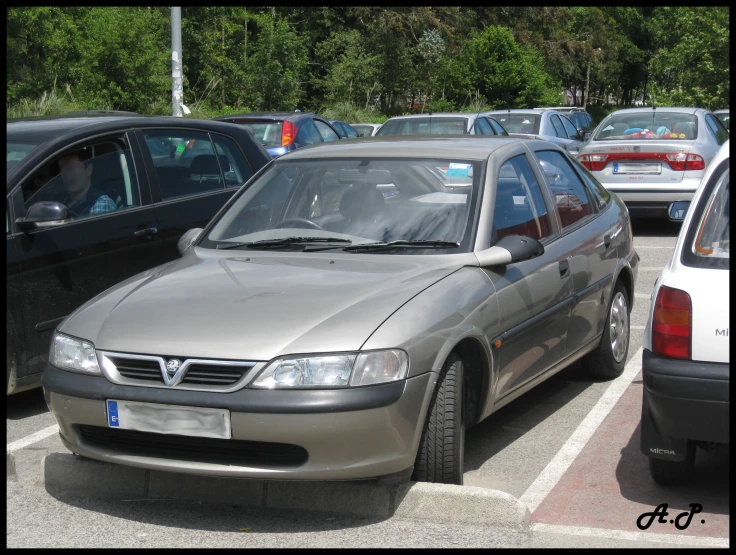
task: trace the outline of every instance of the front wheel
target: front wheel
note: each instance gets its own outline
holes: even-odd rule
[[[618,377],[623,373],[628,352],[630,331],[629,320],[629,305],[627,291],[619,280],[615,287],[605,323],[604,331],[599,345],[595,350],[583,357],[581,362],[588,372],[596,378],[611,379]]]
[[[431,402],[415,465],[413,479],[417,481],[463,485],[464,446],[463,393],[463,363],[460,356],[453,352],[448,357],[442,369],[434,398]]]

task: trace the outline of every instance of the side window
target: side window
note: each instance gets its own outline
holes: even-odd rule
[[[572,157],[570,159],[572,160],[590,194],[597,204],[600,212],[611,200],[611,195],[591,174],[576,158]]]
[[[548,213],[540,186],[525,155],[518,155],[505,162],[500,169],[497,184],[493,219],[492,244],[507,235],[524,235],[540,240],[551,235],[551,227]]]
[[[567,132],[567,136],[571,139],[577,140],[581,140],[581,138],[575,127],[570,120],[563,116],[561,116],[560,119],[566,132]]]
[[[548,150],[535,152],[553,193],[563,229],[571,226],[580,220],[594,213],[593,207],[586,188],[581,179],[574,170],[570,163],[563,154],[557,151]]]
[[[299,124],[299,128],[294,142],[301,147],[316,144],[323,142],[322,136],[312,120],[310,119],[305,119]]]
[[[710,129],[713,133],[719,145],[722,145],[725,141],[729,139],[729,133],[718,119],[713,116],[709,114],[706,114],[706,121]]]
[[[162,200],[167,200],[196,195],[211,191],[224,189],[225,181],[222,171],[229,171],[230,165],[227,156],[223,154],[216,156],[208,133],[181,129],[158,129],[156,130],[145,130],[143,134],[152,158],[159,184]]]
[[[328,125],[318,120],[314,120],[314,124],[315,124],[324,141],[325,142],[337,140],[340,138],[336,132]]]
[[[556,136],[562,138],[566,138],[567,136],[565,132],[559,117],[557,114],[553,114],[550,118]]]
[[[54,201],[66,205],[72,219],[83,218],[140,206],[140,193],[131,153],[124,137],[114,137],[77,149],[66,151],[43,166],[22,185],[23,194],[26,207],[38,201]]]
[[[486,119],[481,117],[476,119],[475,124],[475,133],[485,135],[494,135],[495,133]]]
[[[489,122],[492,128],[497,135],[505,136],[509,136],[506,130],[497,121],[493,119],[488,119]]]
[[[226,160],[227,162],[222,168],[224,174],[225,188],[238,187],[246,182],[253,174],[253,173],[237,143],[232,138],[216,134],[211,135],[217,151],[218,157],[221,161]]]
[[[357,138],[358,134],[356,130],[351,126],[346,124],[345,129],[348,138]]]

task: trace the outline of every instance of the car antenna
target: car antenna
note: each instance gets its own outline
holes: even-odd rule
[[[655,125],[655,116],[656,106],[653,105],[652,108],[652,127],[656,126]]]

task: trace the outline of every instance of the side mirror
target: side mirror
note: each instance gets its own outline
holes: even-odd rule
[[[589,141],[592,134],[592,132],[584,132],[583,135],[583,139],[585,142]]]
[[[513,235],[508,235],[497,241],[495,245],[487,249],[476,254],[481,266],[481,267],[502,266],[530,259],[544,254],[544,246],[537,240],[527,236]]]
[[[683,221],[685,217],[690,204],[690,201],[678,201],[670,204],[668,208],[668,216],[670,221]]]
[[[192,228],[185,232],[179,240],[177,244],[177,248],[182,256],[185,252],[193,243],[199,236],[203,229],[201,228]]]
[[[25,217],[17,218],[16,223],[23,232],[28,232],[37,228],[52,227],[62,225],[69,223],[70,219],[67,207],[59,202],[49,201],[40,201],[31,205],[28,209]]]

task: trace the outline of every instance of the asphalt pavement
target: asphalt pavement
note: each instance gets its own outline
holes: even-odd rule
[[[39,389],[8,397],[7,441],[14,468],[7,471],[7,546],[14,547],[562,547],[727,547],[729,543],[729,456],[727,448],[698,453],[694,482],[682,488],[666,489],[656,485],[648,475],[647,462],[638,445],[641,398],[641,341],[655,279],[672,254],[679,225],[651,220],[634,222],[635,246],[641,258],[631,323],[631,338],[625,374],[610,382],[590,380],[578,363],[568,367],[466,432],[465,486],[508,494],[527,506],[531,517],[524,529],[501,528],[492,522],[471,524],[452,521],[451,509],[434,511],[432,519],[418,519],[410,511],[398,509],[393,517],[358,516],[331,512],[262,507],[193,499],[95,495],[94,489],[81,484],[66,488],[51,487],[49,465],[56,464],[61,472],[72,456],[62,445]],[[679,530],[671,523],[657,523],[642,531],[636,526],[637,517],[665,502],[673,519],[696,503],[703,506],[687,529]]]

